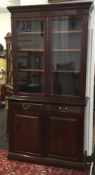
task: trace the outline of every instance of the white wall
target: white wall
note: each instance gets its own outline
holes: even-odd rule
[[[7,33],[10,32],[11,32],[11,17],[10,13],[0,13],[0,42],[4,47],[5,50],[6,48],[6,44],[5,39],[4,39]],[[36,4],[34,5],[39,4],[44,4],[48,3],[48,0],[20,0],[20,5],[30,5],[28,4],[32,5]]]
[[[88,58],[87,71],[86,88],[86,96],[89,97],[89,100],[86,107],[85,116],[85,130],[84,137],[85,141],[84,146],[85,144],[85,150],[87,150],[87,154],[90,155],[92,154],[93,150],[93,104],[94,100],[93,102],[94,94],[93,96],[94,90],[94,71],[95,55],[95,38],[94,40],[95,36],[95,0],[93,1],[94,3],[94,8],[91,14],[90,13],[89,24],[89,28],[88,26],[89,33],[88,31],[89,35],[88,50]]]
[[[47,4],[48,2],[48,0],[20,0],[20,5],[30,5],[43,4]]]
[[[8,32],[11,32],[11,22],[10,13],[0,13],[0,42],[4,47],[5,49],[6,47],[6,45],[4,37],[5,37]]]

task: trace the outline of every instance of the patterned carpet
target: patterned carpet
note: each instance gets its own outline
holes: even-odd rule
[[[7,155],[7,150],[1,149],[0,150],[0,175],[89,175],[89,171],[87,170],[81,171],[69,169],[55,167],[51,167],[40,165],[33,164],[21,162],[18,161],[8,160]]]

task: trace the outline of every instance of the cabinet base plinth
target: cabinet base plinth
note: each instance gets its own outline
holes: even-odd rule
[[[78,169],[82,169],[86,168],[87,164],[84,162],[79,162],[75,161],[77,162],[73,161],[63,160],[53,158],[41,157],[26,155],[25,154],[23,155],[19,153],[17,153],[9,152],[8,154],[8,158],[11,160],[16,160],[24,162],[39,164],[41,164],[51,166],[63,167],[70,168]]]

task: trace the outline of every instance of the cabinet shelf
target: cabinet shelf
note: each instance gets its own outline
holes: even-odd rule
[[[29,87],[37,87],[41,85],[39,84],[34,84],[32,83],[27,86]]]
[[[53,49],[53,51],[55,51],[56,53],[56,51],[60,52],[64,52],[68,51],[69,52],[81,52],[81,49]],[[28,52],[26,51],[31,52],[44,52],[44,49],[19,49],[19,51],[23,51],[21,52],[25,51]]]
[[[44,49],[18,49],[19,51],[26,52],[44,52]]]
[[[44,69],[20,69],[20,71],[27,72],[44,72]]]
[[[64,30],[62,31],[53,31],[52,33],[56,34],[61,33],[72,33],[76,34],[77,33],[81,33],[82,31],[81,30],[77,30],[73,31],[74,30],[68,31],[69,30],[65,31]]]
[[[18,32],[18,35],[23,35],[28,34],[26,35],[31,35],[38,34],[36,35],[43,34],[44,34],[44,32]]]
[[[81,49],[53,49],[53,51],[55,51],[62,52],[60,51],[65,52],[67,52],[65,51],[70,52],[81,52]]]

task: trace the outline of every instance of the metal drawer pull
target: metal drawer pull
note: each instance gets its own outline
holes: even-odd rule
[[[28,109],[32,106],[29,104],[23,104],[22,107],[24,109]]]
[[[67,112],[68,108],[69,107],[65,107],[63,111],[62,109],[62,112]]]
[[[67,111],[68,109],[68,107],[63,108]]]
[[[61,111],[64,112],[68,110],[68,107],[65,107],[64,110]],[[60,111],[62,108],[63,107],[59,107]]]

